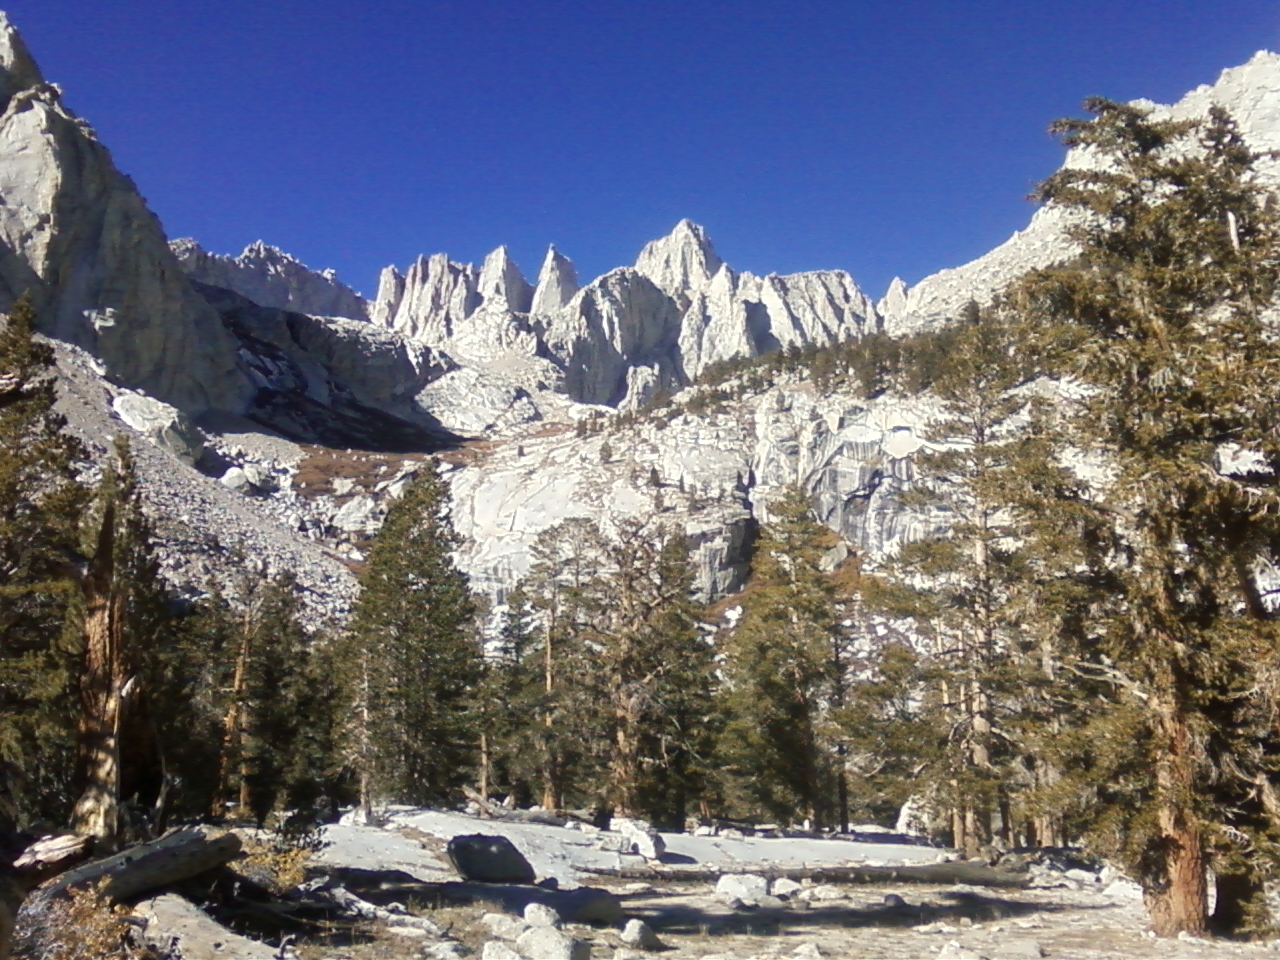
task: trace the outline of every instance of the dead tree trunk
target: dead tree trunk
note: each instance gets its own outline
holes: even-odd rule
[[[114,849],[118,836],[118,811],[120,776],[119,731],[123,689],[125,682],[121,645],[123,598],[115,582],[115,504],[106,502],[93,559],[80,582],[86,605],[83,629],[84,651],[79,683],[80,715],[78,721],[78,766],[83,788],[72,813],[71,824],[74,833],[95,838],[99,850]]]

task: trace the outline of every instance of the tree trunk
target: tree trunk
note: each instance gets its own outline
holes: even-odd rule
[[[489,785],[491,761],[489,747],[489,741],[487,733],[481,732],[480,737],[480,758],[478,792],[481,799],[487,803],[489,795]]]
[[[1195,788],[1193,744],[1184,710],[1171,692],[1161,697],[1152,696],[1150,707],[1156,715],[1158,738],[1166,752],[1157,762],[1158,822],[1161,834],[1157,856],[1161,872],[1143,879],[1144,896],[1151,920],[1152,929],[1159,937],[1176,937],[1180,932],[1202,937],[1207,931],[1207,863],[1203,839],[1189,802]]]
[[[230,703],[224,717],[222,749],[220,753],[219,772],[210,812],[213,817],[222,817],[226,815],[226,801],[230,788],[232,770],[237,768],[243,746],[242,701],[251,641],[249,625],[246,621],[242,627],[242,638],[234,669]]]
[[[98,851],[114,850],[119,835],[118,811],[120,778],[119,735],[122,689],[124,683],[121,644],[122,597],[114,581],[115,504],[106,503],[93,562],[80,583],[86,604],[83,632],[84,651],[79,684],[80,714],[78,720],[78,766],[83,787],[72,813],[71,828],[77,834],[95,837]]]

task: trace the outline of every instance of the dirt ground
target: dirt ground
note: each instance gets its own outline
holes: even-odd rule
[[[992,890],[968,886],[892,885],[852,885],[840,887],[844,899],[819,901],[803,908],[795,899],[779,910],[733,909],[716,898],[708,884],[665,884],[644,892],[612,887],[622,898],[627,914],[648,921],[667,947],[658,953],[627,952],[616,930],[578,926],[566,928],[574,936],[591,942],[594,960],[649,956],[671,960],[761,960],[796,956],[883,960],[1007,958],[1174,958],[1275,957],[1278,951],[1272,944],[1193,940],[1158,940],[1145,935],[1145,914],[1137,898],[1110,896],[1087,890]],[[304,946],[299,952],[303,960],[386,960],[423,957],[426,945],[371,926],[359,943]],[[416,911],[451,927],[451,933],[478,956],[488,935],[478,921],[483,913],[499,909],[495,904],[414,904]]]

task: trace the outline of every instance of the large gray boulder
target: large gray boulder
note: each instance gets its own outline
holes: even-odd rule
[[[187,463],[194,463],[200,456],[205,446],[200,432],[181,411],[166,403],[141,394],[124,393],[113,399],[112,408],[122,421],[135,430],[156,446],[167,450]]]
[[[529,862],[508,838],[500,836],[474,834],[452,837],[447,846],[448,857],[461,876],[467,880],[489,883],[532,884],[537,876]]]

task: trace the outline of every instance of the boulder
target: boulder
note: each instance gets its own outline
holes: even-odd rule
[[[559,928],[561,924],[561,918],[558,912],[548,905],[536,901],[528,904],[523,911],[523,917],[526,924],[536,927],[544,927]]]
[[[635,918],[628,920],[620,936],[621,940],[624,944],[644,950],[660,950],[665,946],[655,932],[648,925],[645,921]]]
[[[604,889],[585,886],[558,894],[555,899],[556,909],[564,921],[571,923],[615,925],[623,920],[624,913],[620,899],[612,893]]]
[[[637,853],[649,860],[659,860],[665,851],[665,843],[659,833],[646,821],[632,818],[613,818],[610,822],[610,830],[620,834],[628,844],[629,851]]]
[[[769,893],[774,896],[785,897],[793,896],[803,889],[802,884],[797,881],[784,877],[772,881],[769,887]]]
[[[508,914],[496,913],[486,913],[480,918],[480,922],[489,932],[492,936],[500,939],[513,941],[529,929],[530,924],[521,919]]]
[[[769,895],[769,881],[764,877],[752,874],[725,874],[718,879],[715,890],[717,897],[724,900],[736,898],[746,904],[754,904],[761,898]]]
[[[169,451],[187,463],[194,463],[204,450],[203,437],[199,431],[182,412],[170,405],[154,398],[139,393],[122,393],[112,403],[112,408],[127,425],[141,434],[154,445]]]
[[[826,956],[820,948],[816,942],[806,942],[796,948],[791,955],[799,960],[821,960]]]
[[[502,941],[488,941],[483,945],[481,953],[481,960],[525,960],[517,951]]]
[[[533,867],[508,838],[500,836],[473,834],[453,837],[448,843],[447,854],[458,873],[466,880],[489,883],[532,884],[536,878]]]
[[[527,960],[590,960],[591,948],[588,942],[575,939],[558,930],[548,927],[532,927],[516,941],[516,949],[519,955]]]

